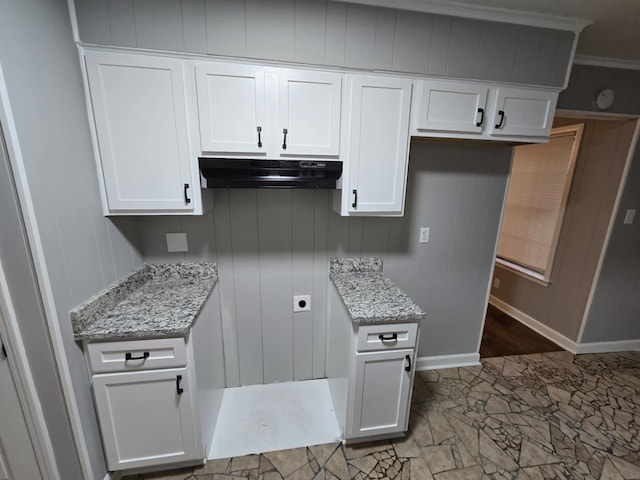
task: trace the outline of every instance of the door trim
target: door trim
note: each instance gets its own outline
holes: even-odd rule
[[[9,369],[12,375],[18,398],[24,414],[26,426],[29,433],[39,467],[43,478],[60,479],[52,446],[40,402],[19,331],[17,317],[11,299],[2,263],[0,261],[0,334],[6,347]]]
[[[20,145],[19,138],[14,120],[3,70],[0,63],[0,126],[3,132],[9,163],[11,168],[28,244],[50,338],[52,348],[56,362],[56,368],[62,389],[76,447],[84,478],[89,479],[93,478],[89,453],[83,441],[84,437],[77,404],[73,391],[68,363],[64,348],[61,329],[58,319],[44,254]],[[47,460],[43,465],[44,472],[53,480],[60,480],[53,450],[38,399],[23,344],[19,341],[17,352],[22,346],[22,355],[16,355],[20,366],[19,377],[23,381],[30,377],[32,390],[26,398],[21,390],[25,385],[17,386],[22,405],[29,412],[28,426],[32,429],[34,445],[37,454]],[[10,329],[15,342],[17,332],[15,323]],[[8,323],[16,322],[14,311],[14,316]]]

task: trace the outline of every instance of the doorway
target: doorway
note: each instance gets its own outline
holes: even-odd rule
[[[29,434],[24,413],[21,407],[5,345],[3,341],[0,353],[0,398],[0,453],[0,480],[40,479],[44,478],[38,464],[34,447]],[[4,312],[6,308],[3,302],[0,306],[0,323],[6,325]],[[0,265],[0,278],[4,280],[4,275]],[[0,295],[0,304],[3,299]]]
[[[511,322],[508,318],[532,330],[566,350],[576,351],[581,326],[586,315],[592,287],[597,280],[598,265],[605,246],[611,220],[615,214],[617,197],[628,161],[637,123],[635,119],[581,117],[572,115],[565,118],[555,117],[554,128],[584,123],[584,130],[562,221],[557,233],[557,247],[550,260],[550,270],[536,277],[497,259],[492,282],[483,343],[487,346],[498,339],[513,336],[509,331]],[[521,332],[516,335],[518,344],[522,344],[526,334]],[[501,324],[505,332],[496,333]],[[489,356],[488,347],[483,350]]]

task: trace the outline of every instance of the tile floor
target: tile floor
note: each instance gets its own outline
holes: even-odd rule
[[[143,480],[217,480],[252,479],[275,480],[384,479],[449,480],[502,479],[526,480],[561,479],[640,480],[640,352],[574,356],[566,351],[549,353],[484,359],[481,366],[416,373],[409,434],[404,440],[372,443],[355,448],[329,444],[212,461],[199,468],[140,476]]]

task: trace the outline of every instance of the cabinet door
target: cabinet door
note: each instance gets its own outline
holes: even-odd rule
[[[487,120],[485,113],[488,92],[489,88],[485,86],[453,82],[437,82],[425,80],[422,84],[416,117],[416,129],[426,131],[458,132],[469,133],[481,133]]]
[[[491,135],[499,136],[548,137],[551,129],[558,94],[555,92],[526,89],[499,87],[496,92],[495,116],[491,125]]]
[[[339,151],[341,95],[342,85],[342,74],[315,72],[282,69],[279,75],[279,113],[278,132],[282,141],[278,142],[278,147],[281,155],[339,156]],[[287,131],[285,139],[284,129]]]
[[[413,373],[414,349],[409,349],[402,350],[360,353],[356,353],[354,391],[348,438],[354,438],[404,432],[407,427],[407,419]]]
[[[192,406],[192,391],[189,387],[187,368],[94,375],[92,379],[99,422],[102,434],[108,469],[117,470],[139,467],[157,465],[195,459],[201,456],[202,447],[198,445],[195,426],[195,416]]]
[[[267,129],[265,111],[265,82],[264,69],[260,67],[209,62],[198,62],[196,66],[196,78],[201,147],[203,152],[263,155],[267,152]]]
[[[351,92],[351,112],[349,170],[349,183],[343,183],[343,188],[347,187],[351,200],[348,205],[350,213],[402,214],[403,210],[408,159],[410,102],[412,85],[410,80],[395,78],[358,76],[352,77]]]
[[[145,211],[189,212],[194,210],[190,155],[189,149],[183,64],[182,60],[142,55],[87,51],[86,64],[108,206],[110,212]]]

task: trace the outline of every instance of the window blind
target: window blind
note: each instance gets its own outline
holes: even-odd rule
[[[582,125],[552,129],[549,143],[520,146],[515,149],[509,186],[498,247],[498,257],[539,273],[548,280],[565,209],[582,131]]]

